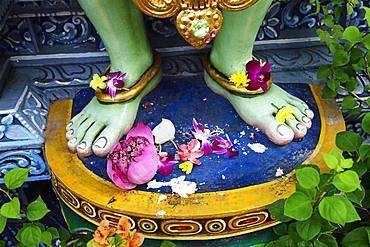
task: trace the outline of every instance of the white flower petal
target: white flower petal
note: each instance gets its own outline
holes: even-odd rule
[[[156,126],[153,130],[152,132],[155,138],[155,143],[158,144],[162,144],[169,141],[174,139],[175,133],[175,127],[173,123],[170,120],[166,119],[162,119],[161,123]]]

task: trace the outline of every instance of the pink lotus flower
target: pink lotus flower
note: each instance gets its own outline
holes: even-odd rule
[[[189,161],[193,163],[194,164],[199,165],[202,163],[196,158],[199,158],[203,156],[204,152],[200,150],[200,143],[198,140],[194,139],[187,144],[182,144],[178,146],[180,150],[178,152],[182,161]]]
[[[109,73],[109,78],[106,82],[106,86],[111,98],[113,99],[116,97],[116,93],[117,89],[123,89],[124,87],[124,83],[123,79],[126,77],[127,73],[122,73],[119,71],[117,72],[113,72]]]
[[[211,144],[209,140],[209,139],[214,136],[212,135],[210,130],[204,128],[203,124],[199,123],[193,118],[192,122],[193,126],[193,132],[192,130],[193,135],[197,140],[201,141],[201,151],[203,151],[206,156],[210,155],[212,152]]]
[[[158,155],[154,143],[154,139],[150,128],[142,123],[138,123],[136,127],[132,128],[128,133],[125,140],[121,140],[118,144],[117,143],[108,155],[107,160],[107,173],[111,180],[119,187],[127,190],[135,188],[139,184],[144,184],[151,180],[156,174],[158,166]]]
[[[226,154],[228,158],[231,158],[239,155],[239,151],[235,150],[233,150],[233,146],[228,136],[226,140],[218,136],[216,136],[215,139],[212,144],[213,152],[217,154]]]
[[[257,90],[262,87],[263,91],[267,91],[268,89],[268,81],[270,80],[271,76],[271,71],[270,73],[271,66],[268,62],[264,62],[264,63],[258,60],[254,59],[253,59],[246,64],[246,68],[250,81],[248,86],[247,89],[252,90]]]
[[[164,155],[160,154],[160,158],[158,162],[158,173],[164,176],[168,176],[172,173],[173,169],[173,165],[178,163],[178,161],[174,159],[174,156],[170,154],[169,155],[165,154]]]

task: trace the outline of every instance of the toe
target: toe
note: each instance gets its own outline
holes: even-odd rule
[[[303,113],[296,107],[290,104],[289,104],[292,109],[293,109],[294,113],[294,115],[297,121],[304,125],[307,129],[311,128],[312,124],[311,119],[307,117],[307,115]]]
[[[84,122],[88,117],[88,115],[86,114],[81,113],[77,115],[67,124],[66,129],[67,130],[66,135],[67,140],[69,141],[76,137],[78,126],[79,128],[80,124]]]
[[[82,157],[86,157],[91,155],[92,153],[92,144],[94,141],[96,137],[101,131],[104,127],[104,124],[100,122],[96,122],[87,130],[85,135],[81,142],[78,144],[77,149],[78,155]]]
[[[294,134],[294,139],[301,139],[306,135],[307,131],[307,127],[293,118],[291,118],[287,120],[287,125],[293,130]]]
[[[100,157],[105,157],[110,151],[113,147],[118,142],[121,137],[123,133],[118,129],[117,129],[115,125],[110,125],[104,129],[96,139],[92,147],[92,150],[95,154],[96,155]]]
[[[80,124],[80,125],[77,130],[75,130],[73,137],[69,140],[67,145],[72,152],[76,152],[77,145],[80,143],[89,128],[95,121],[93,118],[89,118]]]
[[[264,127],[264,131],[270,140],[274,143],[278,145],[285,145],[290,143],[293,139],[295,135],[292,129],[284,123],[277,122],[273,117],[270,118],[263,121]]]
[[[310,109],[309,108],[307,104],[301,100],[295,97],[292,96],[288,98],[287,101],[290,105],[292,105],[297,108],[310,119],[312,119],[314,116],[314,114],[312,110]]]

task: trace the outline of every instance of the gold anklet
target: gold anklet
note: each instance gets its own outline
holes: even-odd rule
[[[247,84],[242,86],[240,86],[233,82],[224,75],[211,65],[210,60],[209,62],[209,57],[207,54],[203,60],[203,64],[206,71],[210,77],[222,87],[234,93],[246,95],[261,94],[267,91],[270,87],[272,83],[272,77],[270,74],[268,79],[265,83],[264,87],[259,87],[256,89],[248,89],[249,84],[248,84],[250,81],[247,77],[247,73],[245,72],[241,72],[239,73],[244,73],[245,77],[245,81]]]
[[[160,63],[161,63],[159,54],[155,52],[154,58],[154,62],[153,64],[131,88],[125,88],[117,89],[115,96],[113,98],[107,90],[103,90],[107,87],[99,87],[98,85],[94,87],[92,86],[95,90],[95,94],[97,98],[100,102],[113,103],[117,103],[129,101],[137,97],[157,74],[160,69]],[[106,69],[102,75],[100,79],[104,77],[107,78],[105,75],[109,71]]]

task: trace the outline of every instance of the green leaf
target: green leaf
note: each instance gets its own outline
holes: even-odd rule
[[[320,233],[321,228],[320,221],[316,220],[314,217],[305,221],[301,221],[297,222],[297,226],[296,227],[298,235],[303,239],[303,240],[308,241],[312,239]]]
[[[320,236],[319,241],[324,244],[328,247],[338,247],[337,241],[336,240],[333,236],[325,234],[324,234]]]
[[[349,63],[350,61],[350,55],[343,49],[337,49],[333,55],[333,65],[336,66],[343,66]]]
[[[39,244],[41,240],[41,232],[40,228],[36,226],[31,224],[31,225],[26,226],[22,231],[20,235],[20,242],[26,246],[32,247],[35,246],[35,247],[40,245]]]
[[[343,246],[344,247],[367,247],[369,246],[369,242],[368,231],[370,228],[370,227],[359,227],[346,234],[341,243]]]
[[[353,167],[353,160],[350,158],[346,159],[342,158],[340,161],[340,167],[346,169],[348,169]]]
[[[330,169],[337,170],[339,166],[339,162],[337,158],[337,157],[334,156],[334,155],[326,153],[322,153],[322,157],[323,157],[325,163]]]
[[[8,189],[11,190],[16,189],[22,186],[25,181],[28,177],[28,173],[30,169],[22,168],[14,168],[5,174],[4,178],[4,182]]]
[[[363,8],[365,11],[365,19],[367,20],[368,26],[369,28],[370,24],[370,8],[366,7],[363,7]]]
[[[316,198],[317,194],[317,189],[315,188],[309,189],[303,188],[303,187],[298,184],[300,183],[296,183],[296,191],[298,191],[302,192],[306,195],[312,200],[314,200]]]
[[[284,214],[289,217],[290,217],[299,221],[303,221],[308,219],[311,217],[313,210],[310,198],[309,198],[303,193],[298,191],[294,193],[291,196],[286,199],[284,207]]]
[[[352,192],[348,193],[346,193],[347,198],[351,201],[357,204],[362,207],[362,202],[365,197],[365,190],[361,185],[361,189],[362,190],[358,189]]]
[[[334,25],[334,17],[332,16],[326,16],[324,20],[325,21],[325,25],[328,27],[332,28]]]
[[[174,243],[170,241],[166,240],[162,242],[160,246],[161,247],[175,247],[178,246]]]
[[[288,231],[288,229],[287,224],[282,223],[282,224],[277,225],[272,228],[274,232],[277,236],[280,236],[287,235]]]
[[[365,48],[366,46],[366,49],[370,50],[370,35],[366,35],[362,40],[362,43]]]
[[[296,177],[300,186],[307,189],[315,188],[319,184],[320,180],[320,175],[318,171],[313,168],[309,167],[303,167],[305,168],[296,169]]]
[[[353,15],[352,14],[354,11],[352,5],[349,3],[346,4],[347,16]]]
[[[350,60],[351,64],[355,64],[359,62],[363,56],[361,49],[360,49],[356,47],[351,50]]]
[[[342,131],[344,132],[339,132],[336,136],[336,143],[337,147],[344,151],[351,152],[358,150],[361,145],[362,141],[362,139],[360,135],[351,131]]]
[[[335,189],[335,188],[331,183],[332,178],[333,180],[334,174],[328,173],[324,173],[320,175],[320,177],[319,190],[325,192],[329,192]]]
[[[334,223],[344,225],[346,221],[347,209],[346,204],[338,197],[340,196],[332,196],[328,197],[324,197],[319,204],[319,212],[321,216],[322,217],[327,220]]]
[[[355,26],[350,26],[346,28],[343,33],[343,38],[351,42],[351,43],[355,43],[360,42],[362,38],[362,34],[360,30]]]
[[[364,131],[368,134],[370,134],[370,112],[366,113],[362,121],[361,126]]]
[[[42,232],[41,235],[41,242],[42,242],[48,246],[51,246],[52,240],[52,234],[50,232],[46,231],[44,232]]]
[[[357,106],[357,101],[351,96],[347,96],[343,99],[342,103],[342,107],[344,110],[348,110],[352,109]]]
[[[0,211],[1,215],[2,215],[8,218],[15,219],[21,219],[20,214],[20,203],[18,198],[16,197],[14,197],[11,201],[2,205]]]
[[[357,189],[361,189],[360,181],[357,173],[356,172],[351,170],[346,170],[348,171],[345,171],[336,175],[333,180],[333,183],[336,188],[344,192],[352,192],[356,190]]]
[[[338,196],[341,201],[346,205],[347,214],[346,215],[346,223],[349,223],[360,220],[361,219],[358,214],[354,206],[346,197],[342,196]]]
[[[322,91],[322,98],[327,99],[333,99],[337,94],[337,92],[332,90],[327,86],[325,86]]]
[[[317,72],[317,79],[322,80],[326,80],[330,74],[330,67],[325,65],[324,65],[320,66],[320,67]]]
[[[46,230],[51,233],[52,237],[52,239],[57,239],[59,238],[59,234],[58,230],[54,227],[50,227]]]
[[[0,234],[3,232],[6,226],[7,220],[7,218],[0,214]]]
[[[26,213],[27,217],[30,221],[34,221],[42,219],[49,211],[46,205],[43,201],[41,197],[39,196],[38,198],[27,206],[27,210]]]
[[[367,172],[368,168],[366,164],[366,162],[360,160],[359,162],[355,163],[353,167],[352,166],[352,170],[356,172],[360,178],[362,176]],[[370,162],[369,163],[370,165]]]
[[[359,151],[361,160],[366,160],[364,159],[370,158],[370,145],[364,144],[363,143],[360,147]]]
[[[284,209],[285,199],[280,199],[271,204],[267,206],[268,211],[270,212],[273,218],[281,222],[287,222],[291,220],[290,218],[285,216],[284,213]]]
[[[59,229],[59,233],[60,239],[62,242],[68,241],[70,239],[71,235],[69,231],[65,228],[64,227],[60,227]]]

